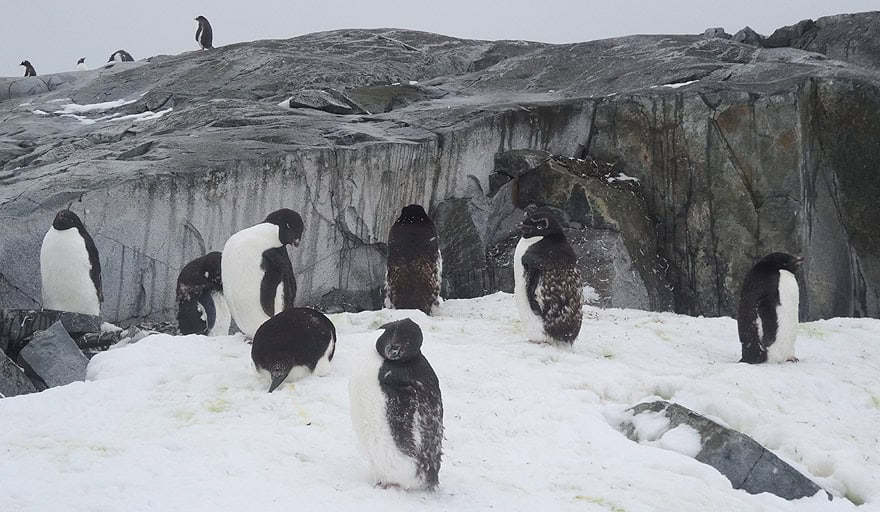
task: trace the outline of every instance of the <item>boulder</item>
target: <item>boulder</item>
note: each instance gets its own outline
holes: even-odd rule
[[[759,47],[763,44],[764,37],[747,26],[733,35],[732,39],[737,42]]]
[[[11,358],[15,359],[21,349],[35,332],[45,330],[55,323],[60,322],[71,336],[76,337],[85,333],[100,333],[102,321],[99,316],[45,309],[1,309],[0,314],[0,348]]]
[[[789,500],[813,496],[822,491],[819,486],[748,436],[725,427],[680,405],[663,401],[638,404],[629,410],[633,416],[650,415],[665,417],[668,422],[664,429],[654,429],[648,434],[653,439],[644,439],[633,419],[620,426],[625,435],[633,441],[653,441],[662,437],[666,432],[682,425],[687,425],[699,433],[700,447],[694,458],[715,468],[730,480],[733,487],[754,494],[768,492]],[[832,495],[826,492],[830,501]]]
[[[38,390],[26,375],[23,369],[6,356],[4,353],[0,352],[0,398],[10,397],[25,394],[36,392]]]
[[[68,333],[61,321],[57,321],[47,329],[36,333],[33,338],[19,353],[18,360],[29,376],[48,387],[62,386],[72,382],[85,380],[88,361]]]

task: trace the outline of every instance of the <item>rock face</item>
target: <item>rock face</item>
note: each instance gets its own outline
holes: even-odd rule
[[[880,74],[874,69],[791,48],[764,49],[716,36],[637,36],[568,45],[474,41],[401,30],[344,30],[154,58],[82,72],[0,81],[0,307],[39,306],[39,245],[56,211],[69,206],[84,220],[100,251],[104,283],[103,318],[116,323],[174,317],[174,282],[183,263],[221,247],[229,235],[283,206],[300,211],[306,226],[301,246],[290,250],[299,288],[297,304],[351,310],[380,307],[384,277],[385,238],[402,205],[424,204],[442,234],[445,297],[469,297],[509,287],[509,250],[526,205],[539,202],[558,208],[582,257],[583,274],[601,306],[657,308],[704,315],[733,315],[742,277],[758,256],[779,250],[806,256],[801,299],[803,320],[840,315],[880,315],[880,248],[874,232],[880,218],[877,140]],[[871,34],[861,34],[860,45],[872,44]],[[827,31],[835,21],[816,21]]]
[[[730,480],[733,487],[754,494],[769,492],[789,500],[813,496],[822,491],[820,487],[748,436],[722,426],[680,405],[662,401],[638,404],[630,410],[634,416],[657,414],[666,418],[668,429],[662,432],[651,432],[652,436],[662,437],[664,433],[681,425],[686,425],[694,429],[700,436],[701,447],[694,458],[713,467]],[[622,425],[625,435],[636,442],[643,441],[633,422]]]

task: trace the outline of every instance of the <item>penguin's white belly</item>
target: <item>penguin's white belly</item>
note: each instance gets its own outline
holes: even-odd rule
[[[231,319],[231,314],[223,293],[219,292],[213,292],[211,296],[215,309],[215,321],[213,326],[209,329],[208,334],[210,336],[224,336],[229,334]]]
[[[261,224],[256,226],[240,231],[229,238],[224,247],[221,260],[221,275],[225,297],[232,316],[239,328],[246,336],[253,338],[256,330],[270,317],[263,311],[260,300],[260,291],[264,272],[261,266],[263,252],[272,247],[277,247],[277,227],[274,233],[262,228],[268,224]],[[274,246],[270,236],[275,236]]]
[[[40,257],[41,269],[43,308],[100,316],[100,303],[95,286],[90,276],[91,265],[85,243],[77,229],[58,230],[50,228],[43,240]]]
[[[533,312],[529,303],[527,292],[525,269],[522,263],[522,258],[528,248],[543,239],[543,237],[532,237],[530,238],[521,238],[516,247],[514,257],[514,277],[515,281],[514,298],[524,332],[529,340],[535,342],[544,342],[550,339],[545,333],[543,317]],[[540,281],[536,289],[536,295],[540,295]]]
[[[777,307],[776,311],[778,322],[778,328],[775,342],[768,347],[767,356],[770,363],[784,362],[795,358],[795,342],[797,334],[798,324],[799,294],[798,286],[795,276],[787,270],[780,270],[779,283],[779,293],[780,303]]]
[[[395,484],[408,489],[419,488],[424,485],[417,476],[417,467],[415,459],[402,453],[395,443],[386,414],[386,398],[382,392],[378,378],[383,359],[376,351],[374,346],[371,342],[364,353],[358,358],[349,382],[352,422],[355,433],[363,452],[367,454],[371,477],[376,483]]]

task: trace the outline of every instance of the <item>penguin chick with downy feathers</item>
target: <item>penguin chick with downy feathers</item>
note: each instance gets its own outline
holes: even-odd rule
[[[421,205],[412,204],[403,208],[399,217],[392,226],[389,234],[386,276],[386,306],[398,309],[419,309],[428,315],[433,307],[439,304],[442,269],[442,258],[439,247],[439,236],[434,224]]]

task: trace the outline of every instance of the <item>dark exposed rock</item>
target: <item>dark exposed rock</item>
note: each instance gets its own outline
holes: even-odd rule
[[[35,332],[46,330],[57,322],[61,323],[70,335],[75,337],[85,333],[100,333],[102,320],[98,316],[44,309],[2,309],[0,313],[0,348],[12,358],[15,359],[21,349]]]
[[[880,29],[880,10],[855,14],[843,14],[819,18],[814,21],[808,19],[791,26],[783,27],[775,31],[765,42],[765,47],[788,47],[817,53],[828,58],[874,68],[880,67],[880,38],[876,37]]]
[[[306,226],[302,245],[290,251],[303,303],[348,309],[380,307],[384,269],[383,242],[401,207],[415,202],[440,213],[442,203],[469,205],[454,221],[468,228],[454,243],[480,243],[444,264],[448,294],[469,294],[506,287],[505,255],[521,218],[519,183],[494,157],[515,150],[534,150],[557,156],[555,166],[540,170],[565,193],[554,193],[583,246],[582,258],[603,275],[630,273],[642,307],[667,308],[669,293],[676,312],[708,315],[733,314],[741,279],[757,257],[778,250],[805,256],[802,319],[861,314],[880,317],[880,258],[866,230],[880,206],[866,199],[880,178],[869,171],[873,153],[854,151],[880,136],[869,115],[880,83],[878,71],[791,48],[764,49],[721,38],[698,35],[635,36],[566,45],[511,41],[472,41],[403,30],[340,30],[295,38],[228,45],[211,52],[195,52],[116,64],[110,69],[41,76],[43,87],[17,79],[0,79],[0,106],[0,296],[4,307],[39,306],[38,247],[55,211],[70,205],[88,225],[101,253],[106,300],[102,310],[106,319],[119,324],[174,316],[174,281],[182,265],[206,251],[220,250],[229,234],[262,220],[269,211],[286,206],[302,212]],[[640,182],[641,203],[617,188],[589,190],[556,168],[565,157],[612,164]],[[325,91],[341,113],[278,106],[296,91]],[[830,30],[828,49],[844,45],[844,31]],[[72,116],[67,101],[99,106]],[[858,32],[856,39],[863,49],[870,38]],[[818,27],[844,26],[820,18]],[[634,222],[635,211],[645,212],[645,223]],[[640,255],[656,241],[655,253]],[[624,206],[601,206],[621,199]]]
[[[727,33],[723,27],[715,27],[711,28],[708,28],[704,31],[703,36],[709,38],[713,38],[732,39],[733,36]]]
[[[775,31],[768,37],[764,39],[763,44],[765,48],[790,47],[798,39],[817,29],[816,24],[812,19],[805,19],[794,25],[780,28]]]
[[[21,351],[17,358],[29,376],[48,387],[60,386],[85,379],[88,360],[83,354],[60,321],[57,321],[48,328],[35,334],[33,338]]]
[[[734,488],[742,489],[752,494],[768,492],[789,500],[813,496],[822,491],[820,487],[748,436],[725,427],[680,405],[663,401],[639,404],[629,409],[634,416],[645,414],[657,414],[665,416],[668,420],[668,430],[685,424],[694,429],[700,435],[702,447],[694,458],[713,467],[729,479]],[[637,429],[631,421],[620,426],[625,435],[632,440],[637,442],[641,440]],[[832,494],[825,492],[830,500]]]
[[[9,397],[36,392],[37,389],[26,375],[23,369],[6,356],[3,352],[0,352],[0,398]]]
[[[288,101],[288,106],[293,109],[300,108],[307,108],[324,111],[333,114],[363,114],[369,112],[352,101],[344,94],[338,91],[330,89],[331,90],[305,90],[297,91]]]
[[[754,46],[762,46],[764,37],[747,26],[733,35],[732,39],[737,42]]]

